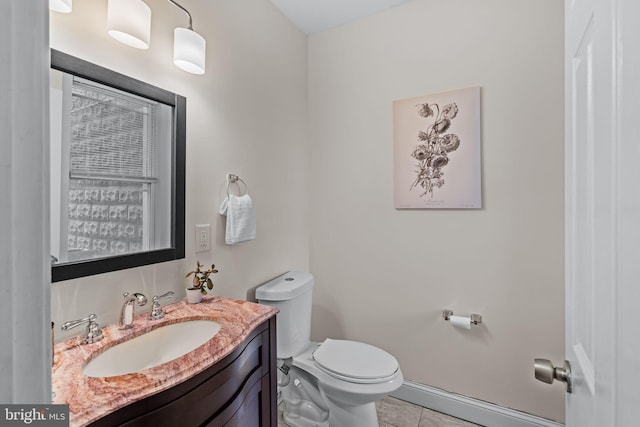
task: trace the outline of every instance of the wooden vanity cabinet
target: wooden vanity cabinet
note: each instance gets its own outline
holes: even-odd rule
[[[93,427],[121,426],[132,427],[190,427],[201,426],[252,427],[277,426],[276,354],[275,315],[258,326],[234,351],[206,370],[171,388],[124,407],[92,423]]]

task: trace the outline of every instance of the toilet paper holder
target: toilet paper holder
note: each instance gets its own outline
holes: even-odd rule
[[[473,313],[468,317],[470,317],[470,321],[472,325],[477,325],[482,323],[482,316],[479,314]],[[451,316],[455,314],[454,313],[453,310],[449,309],[443,309],[442,313],[444,320],[449,321]]]

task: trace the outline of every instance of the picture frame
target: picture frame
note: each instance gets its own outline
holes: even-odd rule
[[[399,209],[482,209],[480,101],[480,86],[455,90],[393,101],[394,180],[394,208]]]

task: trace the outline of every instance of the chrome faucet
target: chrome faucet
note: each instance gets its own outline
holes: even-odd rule
[[[143,294],[139,293],[130,294],[126,292],[123,294],[124,302],[121,311],[119,322],[120,329],[127,329],[133,326],[134,312],[135,302],[140,306],[144,306],[147,302],[147,298]]]
[[[160,304],[159,300],[163,298],[167,298],[174,295],[174,291],[168,291],[168,292],[159,296],[155,296],[151,299],[153,300],[152,310],[148,317],[149,320],[161,320],[164,316],[164,310]]]
[[[60,328],[65,331],[74,328],[80,325],[87,324],[86,330],[81,342],[84,344],[89,344],[94,343],[99,341],[103,338],[103,334],[97,322],[96,323],[97,317],[95,314],[92,314],[87,317],[79,320],[69,321],[65,322]]]

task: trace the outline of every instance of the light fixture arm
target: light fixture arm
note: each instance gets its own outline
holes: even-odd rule
[[[189,22],[188,29],[193,31],[192,23],[192,19],[191,15],[186,8],[185,8],[173,0],[167,0],[171,3],[180,9],[185,13],[186,13],[189,19]]]

